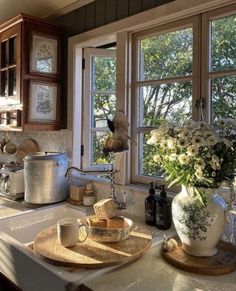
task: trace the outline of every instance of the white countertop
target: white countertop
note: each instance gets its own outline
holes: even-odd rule
[[[195,274],[178,269],[164,261],[160,253],[160,244],[150,249],[142,258],[134,262],[108,272],[105,274],[86,283],[85,285],[95,291],[148,291],[224,291],[236,291],[236,272],[231,273],[219,276],[210,276]]]

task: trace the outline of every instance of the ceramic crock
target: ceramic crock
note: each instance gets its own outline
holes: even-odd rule
[[[204,191],[207,198],[206,206],[203,206],[193,195],[193,187],[187,187],[182,186],[182,191],[174,197],[172,205],[172,211],[173,221],[178,235],[182,243],[182,249],[187,253],[194,256],[211,256],[217,253],[216,246],[224,230],[226,209],[226,202],[216,193],[217,189],[213,189],[199,188],[199,191]]]

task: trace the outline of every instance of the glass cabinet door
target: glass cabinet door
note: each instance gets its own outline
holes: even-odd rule
[[[1,104],[5,105],[18,104],[21,98],[17,98],[17,71],[19,71],[17,60],[17,32],[9,30],[1,35],[0,48],[0,96]]]

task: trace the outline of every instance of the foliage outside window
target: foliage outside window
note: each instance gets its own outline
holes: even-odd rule
[[[139,147],[138,156],[138,168],[137,170],[139,175],[161,175],[161,169],[158,169],[153,161],[153,153],[147,145],[147,141],[150,135],[149,133],[151,128],[159,126],[165,120],[172,122],[181,123],[191,116],[192,106],[192,73],[193,51],[193,36],[192,27],[180,29],[165,33],[157,33],[152,36],[144,37],[138,40],[139,49],[138,58],[138,76],[136,92],[138,97],[136,101],[138,105],[137,114],[138,115],[136,132]]]
[[[212,108],[212,114],[211,118],[213,123],[217,122],[221,118],[232,118],[236,119],[236,33],[235,35],[236,27],[236,15],[225,17],[218,19],[212,20],[210,23],[211,38],[210,53],[210,58],[211,58],[209,71],[210,81],[210,85]]]

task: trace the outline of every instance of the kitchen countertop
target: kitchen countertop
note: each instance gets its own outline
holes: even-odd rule
[[[220,291],[225,290],[236,291],[236,272],[230,273],[225,275],[211,276],[201,275],[188,272],[178,269],[164,261],[160,253],[161,244],[158,244],[149,250],[146,255],[141,258],[137,261],[110,271],[100,277],[98,277],[86,283],[86,286],[96,291],[143,291],[143,290],[150,291]]]
[[[93,290],[98,291],[123,291],[127,290],[132,291],[141,291],[145,290],[150,291],[187,291],[191,290],[196,291],[220,291],[225,290],[236,291],[236,272],[219,276],[207,276],[186,272],[176,268],[164,261],[160,253],[161,242],[163,237],[163,231],[155,232],[155,236],[152,248],[141,258],[134,262],[125,265],[99,270],[85,270],[78,273],[78,285],[83,284]],[[26,211],[34,211],[22,206],[20,202],[12,201],[2,198],[0,198],[0,218],[4,218],[17,215]],[[83,279],[79,279],[83,273],[87,274]],[[174,232],[172,230],[167,232],[167,236]],[[88,213],[91,209],[87,208]],[[53,265],[51,268],[55,268]]]

